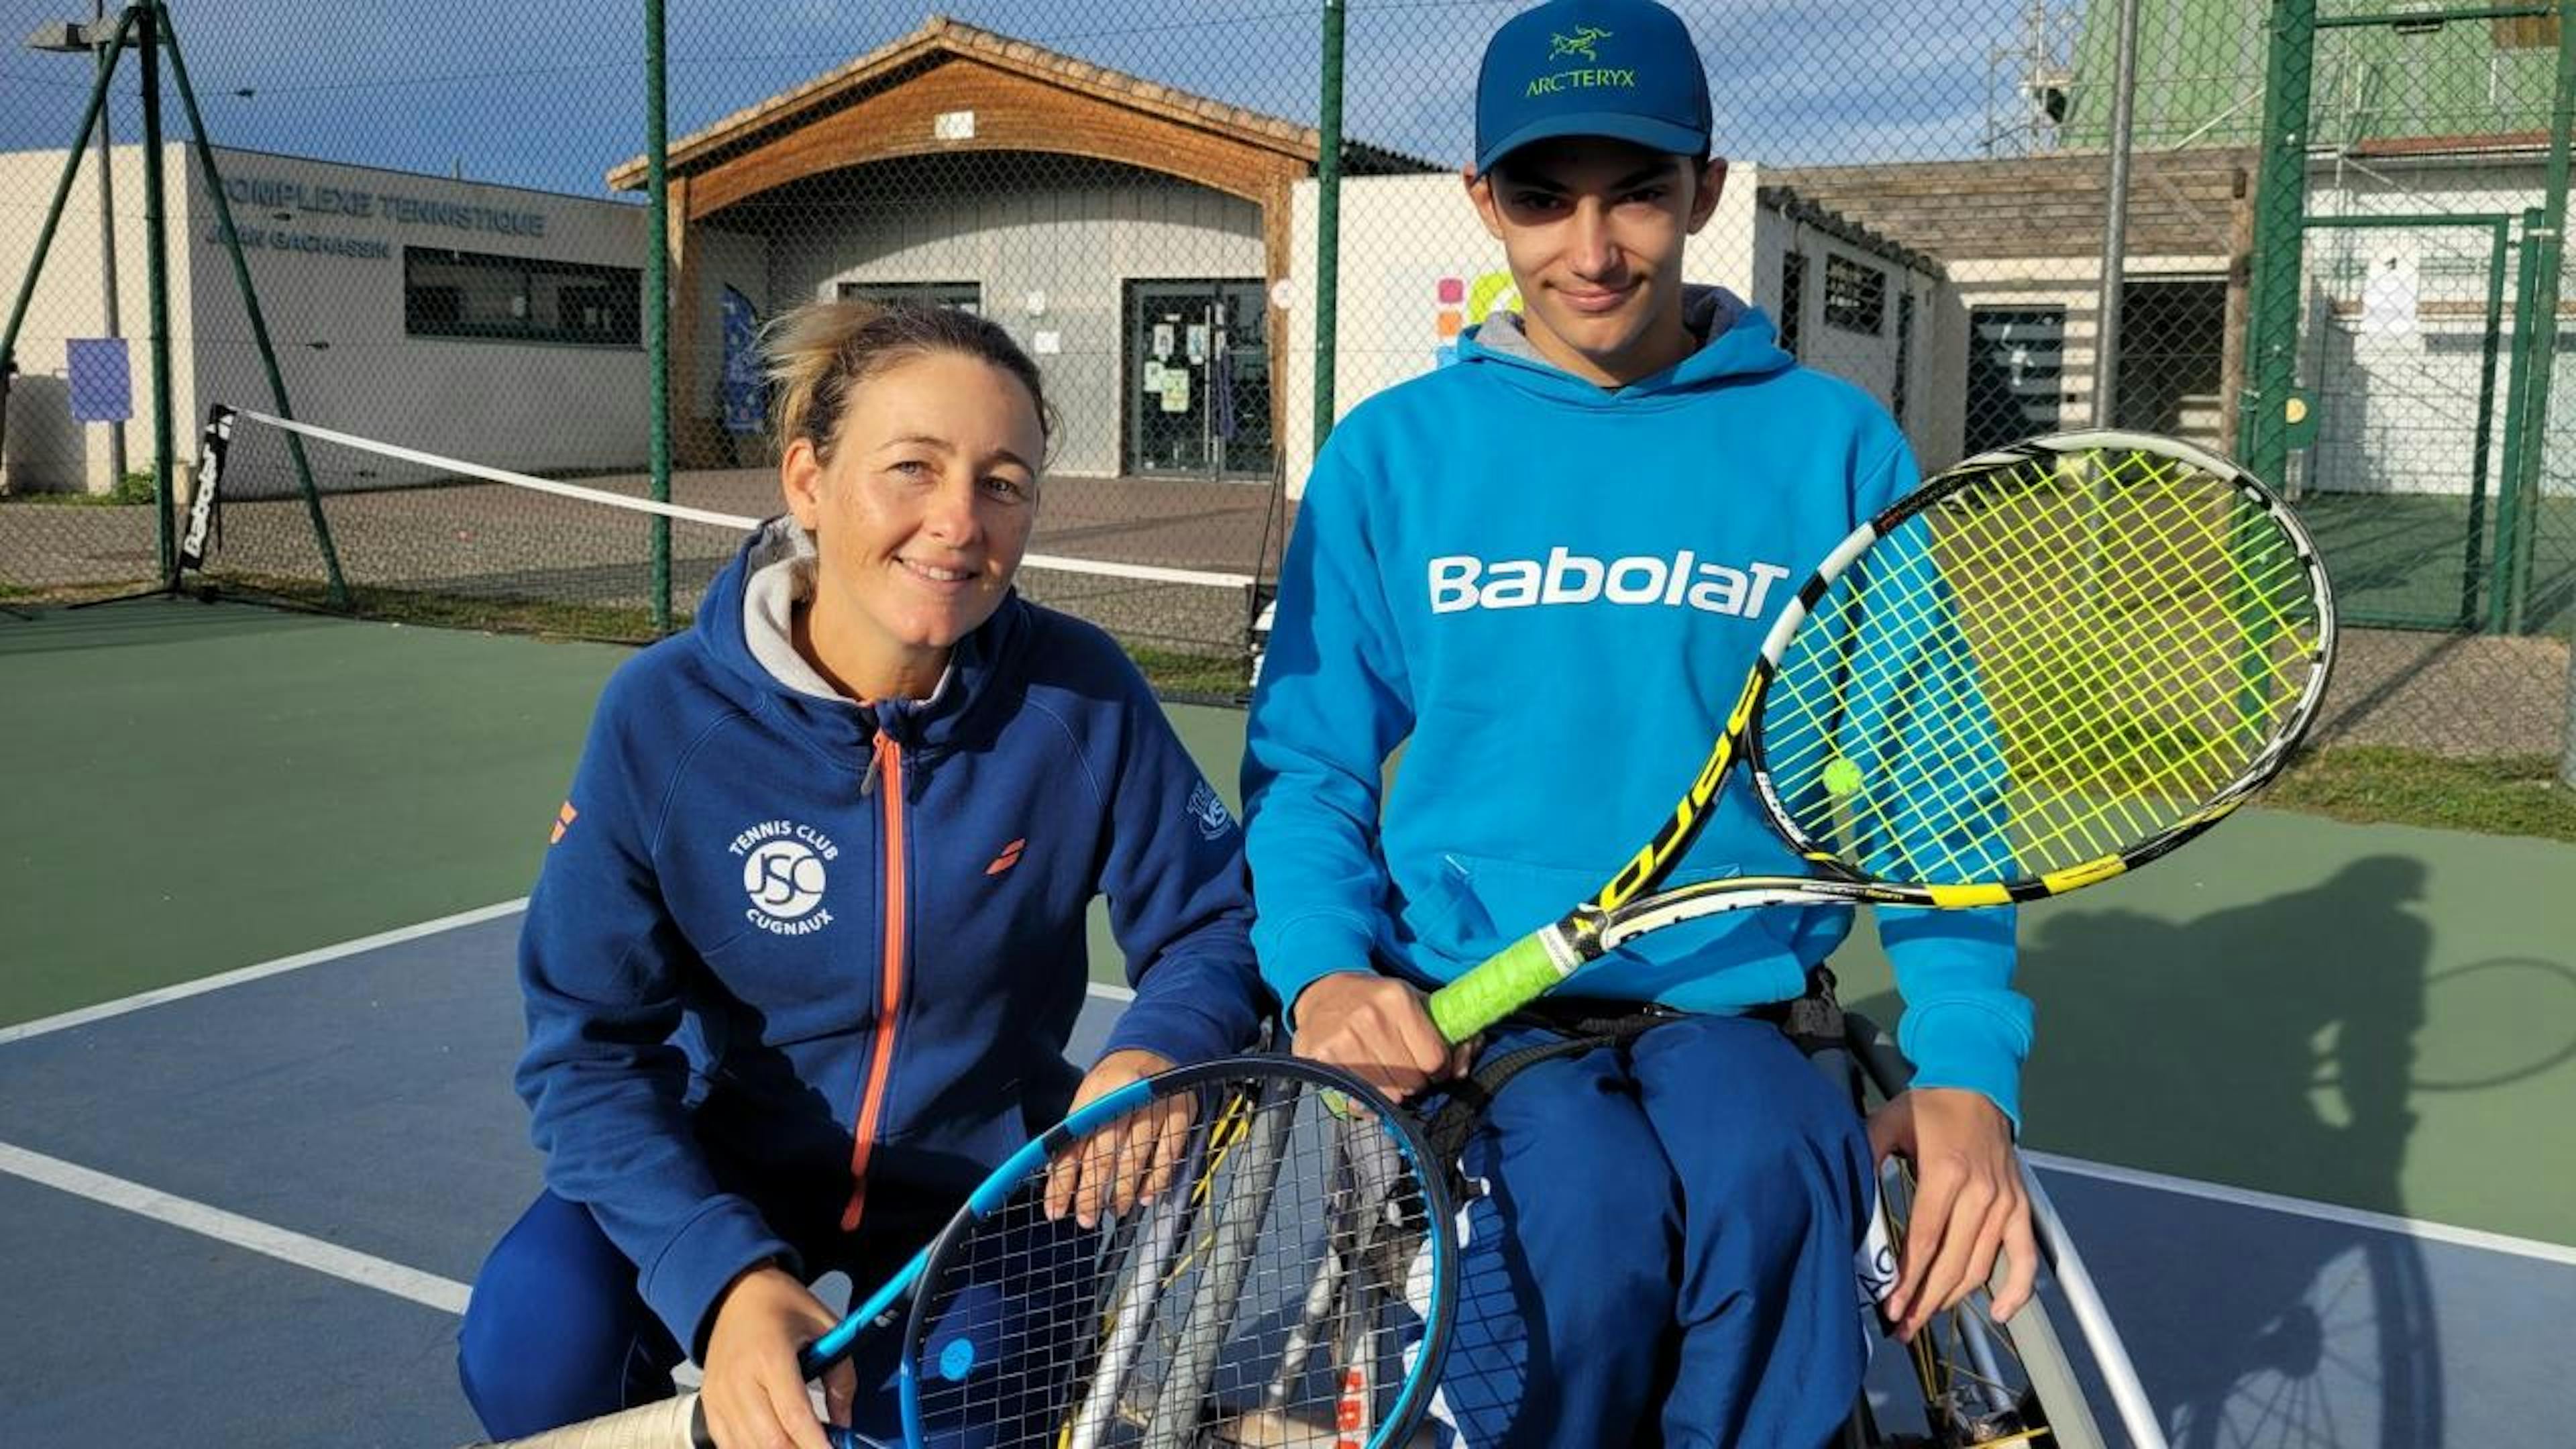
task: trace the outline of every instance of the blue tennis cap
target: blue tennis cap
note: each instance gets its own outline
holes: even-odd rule
[[[1479,74],[1476,103],[1476,171],[1486,175],[1505,154],[1534,142],[1568,136],[1597,136],[1627,141],[1660,152],[1697,158],[1710,149],[1712,118],[1706,77],[1693,39],[1680,16],[1652,0],[1552,0],[1506,20],[1487,44]]]

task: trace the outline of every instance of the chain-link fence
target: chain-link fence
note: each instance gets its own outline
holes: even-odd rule
[[[1287,4],[1258,0],[986,0],[937,18],[898,4],[673,7],[658,55],[643,10],[536,11],[454,0],[358,19],[299,0],[168,7],[179,45],[159,52],[172,431],[183,505],[199,419],[217,402],[272,410],[427,454],[636,493],[654,489],[657,404],[674,499],[735,513],[773,507],[757,390],[745,381],[756,325],[807,298],[869,295],[971,307],[1002,322],[1039,358],[1064,419],[1038,536],[1027,588],[1231,686],[1320,426],[1372,392],[1441,365],[1460,331],[1516,300],[1501,254],[1460,194],[1480,49],[1518,2]],[[2284,482],[2317,532],[2353,624],[2322,741],[2546,764],[2569,753],[2568,649],[2576,624],[2576,385],[2551,366],[2567,317],[2559,243],[2571,83],[2565,0],[2445,7],[2346,0],[2012,0],[1744,5],[1682,0],[1709,72],[1729,184],[1689,270],[1766,308],[1801,359],[1868,388],[1901,419],[1927,468],[2032,433],[2106,423],[2199,439]],[[131,46],[103,95],[114,199],[103,202],[96,137],[65,182],[98,58],[61,0],[0,0],[0,31],[60,45],[0,57],[0,284],[16,285],[62,195],[47,262],[18,324],[0,479],[0,588],[53,598],[158,583],[144,78]],[[514,495],[436,465],[269,437],[229,468],[218,578],[327,601],[333,570],[362,607],[445,593],[578,604],[584,633],[652,630],[651,531],[629,523],[518,528]],[[668,361],[653,349],[648,80],[667,77]],[[176,75],[184,63],[269,343],[260,347]],[[1568,34],[1569,65],[1615,66],[1619,36]],[[675,559],[678,614],[713,556]]]

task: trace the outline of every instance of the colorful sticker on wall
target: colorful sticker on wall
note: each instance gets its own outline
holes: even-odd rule
[[[1521,300],[1508,270],[1486,272],[1470,279],[1457,276],[1442,276],[1435,282],[1434,365],[1447,366],[1457,360],[1459,339],[1467,327],[1481,325],[1495,310],[1516,311]]]

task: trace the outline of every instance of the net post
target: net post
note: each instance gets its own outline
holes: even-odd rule
[[[134,7],[144,116],[145,228],[146,235],[154,454],[158,581],[164,589],[175,588],[177,579],[171,491],[174,465],[166,212],[162,150],[164,138],[161,120],[159,58],[166,15],[157,0]]]
[[[161,40],[169,50],[174,80],[191,127],[193,152],[204,177],[219,223],[220,231],[274,403],[280,416],[293,416],[271,335],[242,251],[229,200],[185,66],[175,28],[169,24],[166,9],[156,0],[149,8],[160,15]],[[334,609],[349,609],[351,599],[301,436],[290,432],[285,439],[325,571],[327,605]],[[166,360],[156,355],[156,370]]]
[[[645,52],[645,112],[649,234],[645,276],[648,384],[650,392],[650,497],[659,503],[671,500],[671,391],[669,345],[669,225],[664,0],[644,0]],[[651,581],[650,586],[651,632],[658,638],[672,630],[671,536],[668,519],[657,515],[650,522]]]

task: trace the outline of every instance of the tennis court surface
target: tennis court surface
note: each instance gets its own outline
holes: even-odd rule
[[[0,1444],[85,1446],[178,1428],[203,1444],[451,1445],[474,1435],[452,1371],[456,1317],[482,1252],[535,1190],[538,1166],[507,1078],[521,1033],[511,957],[518,912],[598,684],[624,651],[185,604],[149,603],[0,620],[10,882],[0,961],[0,1269],[16,1307],[0,1331]],[[2026,917],[2024,981],[2041,1005],[2030,1127],[2048,1179],[2178,1444],[2379,1446],[2566,1443],[2576,1412],[2560,1329],[2576,1315],[2576,1154],[2562,1123],[2576,1074],[2576,904],[2546,886],[2576,878],[2570,846],[2258,811],[2169,863]],[[1241,715],[1176,707],[1184,738],[1229,789]],[[1844,963],[1849,997],[1890,1018],[1882,964],[1862,945]],[[1119,1006],[1096,992],[1078,1054]]]

